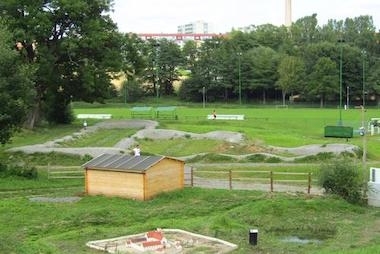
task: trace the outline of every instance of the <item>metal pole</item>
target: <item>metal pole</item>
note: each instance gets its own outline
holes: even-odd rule
[[[160,44],[159,43],[155,43],[157,44],[154,44],[155,50],[155,66],[156,70],[155,68],[156,82],[156,91],[157,101],[159,97],[159,84],[158,67],[159,67],[158,64],[158,52]]]
[[[238,52],[238,74],[239,90],[239,102],[240,106],[242,104],[241,93],[241,57],[242,53],[240,52]]]
[[[203,108],[205,108],[205,87],[204,85],[202,89],[203,101]]]
[[[362,102],[363,108],[365,108],[365,56],[366,52],[363,50],[362,52],[363,56],[363,64],[362,62],[363,66],[362,69],[363,73],[362,78],[363,78],[362,83],[362,97],[363,95]]]
[[[362,138],[363,136],[363,151],[362,158],[364,173],[366,172],[366,166],[367,148],[366,132],[365,121],[365,52],[364,50],[362,51],[363,57],[362,76],[363,80],[362,81],[362,94],[363,98],[362,107],[362,127],[364,128],[363,130],[364,132]]]
[[[157,100],[159,97],[159,87],[160,89],[158,74],[158,64],[156,60],[156,76],[157,80],[156,82],[156,86]]]
[[[127,88],[126,81],[124,83],[125,89],[124,93],[125,91],[124,103],[127,104]]]
[[[343,53],[342,44],[340,44],[340,74],[339,88],[340,92],[339,105],[339,123],[338,123],[341,127],[342,123],[342,57]],[[340,40],[340,43],[344,42],[341,40]]]

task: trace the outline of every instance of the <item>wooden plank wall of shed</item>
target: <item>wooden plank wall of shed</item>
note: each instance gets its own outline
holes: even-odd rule
[[[156,195],[160,193],[184,188],[184,162],[176,160],[166,158],[155,165],[148,170],[145,177],[145,199],[149,199]]]
[[[87,194],[92,195],[121,196],[120,197],[134,198],[140,200],[144,200],[143,174],[125,172],[121,172],[106,170],[103,171],[99,170],[95,170],[87,169]]]

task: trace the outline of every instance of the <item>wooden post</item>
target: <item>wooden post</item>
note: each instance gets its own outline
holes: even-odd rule
[[[310,194],[311,190],[311,172],[309,172],[308,177],[308,189],[307,193]]]
[[[270,171],[270,191],[273,192],[273,171]]]
[[[190,174],[191,183],[191,187],[195,186],[194,185],[194,181],[193,183],[194,180],[193,175],[193,168],[192,166],[190,172],[191,176]]]
[[[232,170],[229,170],[229,189],[232,190]]]
[[[88,181],[88,169],[86,166],[85,171],[85,192],[87,195],[89,190],[87,189],[89,188]]]
[[[146,198],[146,192],[147,192],[146,188],[147,184],[146,175],[147,174],[143,173],[143,199],[145,202]]]
[[[180,182],[181,188],[184,188],[185,186],[185,163],[183,162],[181,162],[182,173],[180,177]]]

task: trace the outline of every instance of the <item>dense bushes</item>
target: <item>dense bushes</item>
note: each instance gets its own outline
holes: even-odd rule
[[[7,164],[0,162],[0,177],[7,177],[16,176],[25,178],[30,179],[34,179],[38,177],[38,173],[36,168],[25,165],[21,165]]]
[[[346,158],[335,160],[325,164],[321,165],[319,180],[320,185],[325,189],[326,193],[336,194],[340,196],[349,202],[358,204],[363,203],[364,199],[364,189],[365,185],[359,168],[353,161]]]
[[[133,80],[128,80],[123,83],[123,88],[120,92],[122,93],[122,98],[124,102],[133,103],[142,99],[145,95],[144,89],[141,86],[137,81]],[[153,93],[155,92],[154,90]]]

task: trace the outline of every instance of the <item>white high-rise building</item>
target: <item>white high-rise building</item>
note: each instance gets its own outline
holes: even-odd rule
[[[206,34],[213,33],[212,29],[209,24],[201,20],[200,20],[198,21],[197,21],[183,25],[181,25],[177,27],[177,31],[178,33],[187,34]]]

